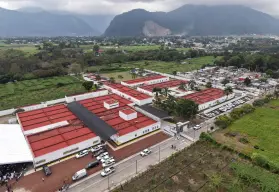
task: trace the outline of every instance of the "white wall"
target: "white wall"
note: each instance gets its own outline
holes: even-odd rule
[[[120,144],[122,144],[134,139],[142,136],[159,129],[161,128],[161,124],[162,123],[159,122],[155,123],[151,125],[141,129],[137,130],[133,132],[129,133],[117,138],[115,142],[119,145]]]
[[[199,111],[202,110],[203,110],[216,105],[220,103],[222,103],[233,98],[235,95],[235,93],[231,94],[227,96],[224,96],[218,99],[202,104],[199,105]]]
[[[155,94],[155,93],[148,91],[139,87],[138,86],[137,91],[138,91],[142,93],[146,94],[150,96],[154,96]]]
[[[104,84],[104,88],[111,90],[111,92],[120,96],[137,104],[138,105],[144,105],[150,103],[152,103],[153,98],[151,97],[144,100],[139,100],[122,92],[109,86],[105,85]]]
[[[9,109],[0,111],[0,116],[10,115],[17,109],[13,108],[11,109]]]
[[[139,82],[132,84],[128,84],[124,82],[121,82],[122,85],[129,87],[136,87],[144,85],[150,85],[164,82],[169,81],[169,77],[162,77],[164,78],[149,80],[150,81]]]
[[[41,104],[28,106],[22,107],[19,108],[26,110],[24,111],[30,111],[43,108],[47,107],[47,104],[43,103]]]
[[[101,91],[92,92],[84,94],[74,96],[70,96],[70,97],[65,96],[66,102],[69,103],[75,101],[75,100],[78,101],[87,99],[101,96],[108,95],[108,90],[99,90]]]
[[[94,145],[97,145],[101,143],[100,137],[96,136],[96,137],[70,146],[64,148],[47,154],[37,157],[34,158],[34,167],[38,167],[48,163],[62,158],[78,152],[79,151],[83,150],[90,147]],[[66,154],[63,154],[64,152],[72,150],[73,149],[77,149]],[[39,162],[41,163],[36,163]]]

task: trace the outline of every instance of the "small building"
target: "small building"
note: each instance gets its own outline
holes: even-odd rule
[[[169,77],[167,77],[160,75],[154,75],[152,76],[147,77],[143,78],[135,79],[134,80],[122,81],[121,84],[128,87],[132,87],[134,88],[145,85],[150,85],[159,83],[169,81]]]

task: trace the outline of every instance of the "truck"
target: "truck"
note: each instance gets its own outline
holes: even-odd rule
[[[81,169],[83,170],[80,170],[77,172],[72,176],[72,180],[75,181],[80,179],[86,176],[87,176],[87,172],[86,169]]]

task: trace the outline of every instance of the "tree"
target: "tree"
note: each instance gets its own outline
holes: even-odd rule
[[[77,74],[81,73],[81,66],[79,64],[75,63],[73,65],[72,63],[69,69],[70,73],[72,73],[76,75],[79,75]]]
[[[114,77],[110,77],[109,80],[110,83],[115,83],[115,78]]]
[[[233,88],[229,86],[224,89],[224,94],[228,96],[229,95],[233,93]]]
[[[98,47],[100,46],[96,44],[93,46],[93,50],[95,53],[99,52],[100,47]]]
[[[230,82],[226,77],[222,82],[221,82],[224,86]]]
[[[155,92],[156,97],[160,96],[159,95],[160,92],[161,94],[162,90],[162,89],[158,87],[154,87],[152,91],[154,94]]]
[[[190,89],[193,90],[195,89],[196,83],[194,80],[190,80],[188,84],[189,84]]]
[[[247,87],[248,86],[252,83],[251,82],[250,78],[246,77],[248,78],[245,78],[244,83]]]
[[[207,87],[205,88],[212,88],[212,83],[211,82],[207,82],[205,86]]]
[[[269,68],[266,72],[266,74],[270,77],[274,76],[273,75],[273,71],[270,69]]]
[[[177,71],[173,71],[172,73],[175,77],[177,75]]]
[[[184,90],[186,90],[186,84],[183,80],[181,83],[180,81],[179,89]]]
[[[92,81],[85,81],[87,82],[83,82],[82,86],[89,92],[91,89],[92,91],[93,83]]]
[[[175,110],[175,114],[180,117],[191,118],[195,117],[195,116],[198,112],[198,103],[197,105],[194,101],[185,99],[179,99],[177,102]]]
[[[124,77],[122,75],[118,75],[118,79],[123,79]]]
[[[100,81],[101,80],[101,76],[100,75],[96,75],[95,77],[96,81]]]
[[[135,72],[133,72],[131,73],[132,79],[136,79],[137,75]]]
[[[169,89],[167,87],[163,89],[163,92],[166,97],[167,97],[169,93]]]

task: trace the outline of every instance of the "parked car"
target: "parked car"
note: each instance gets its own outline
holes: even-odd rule
[[[103,169],[104,168],[114,165],[112,164],[115,164],[115,160],[114,159],[110,159],[106,161],[102,164]]]
[[[111,159],[113,159],[113,157],[108,155],[107,155],[103,157],[100,161],[103,163]]]
[[[52,174],[51,169],[47,166],[43,166],[43,170],[45,175],[48,176]]]
[[[202,128],[201,127],[200,125],[197,125],[193,127],[194,130],[198,130]]]
[[[98,151],[93,154],[92,153],[92,157],[96,157],[105,152],[107,151],[104,149],[102,149]]]
[[[149,149],[145,149],[139,154],[143,157],[149,155],[151,152],[151,150]]]
[[[87,176],[87,172],[86,169],[83,169],[77,172],[72,176],[72,180],[75,181],[84,177]]]
[[[89,151],[88,150],[84,150],[82,151],[77,154],[76,153],[76,157],[77,159],[85,156],[88,155]]]
[[[93,153],[98,151],[102,149],[104,147],[102,145],[98,145],[96,146],[92,148],[91,149],[92,154]]]
[[[90,169],[96,167],[100,165],[100,162],[98,161],[94,161],[90,163],[84,168],[86,169]]]
[[[101,154],[97,157],[97,161],[98,159],[99,161],[104,157],[110,154],[107,153],[109,152],[105,152]]]
[[[115,168],[113,167],[108,167],[110,168],[105,168],[103,172],[101,172],[101,176],[104,177],[109,175],[113,173],[114,171],[115,173]]]

